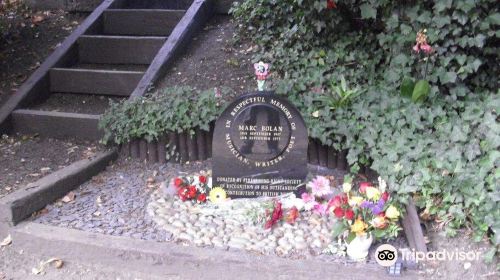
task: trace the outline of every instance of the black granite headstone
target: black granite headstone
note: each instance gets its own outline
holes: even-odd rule
[[[266,196],[274,196],[289,192],[301,192],[304,181],[307,175],[307,159],[308,137],[306,126],[298,110],[284,98],[269,92],[260,92],[241,96],[228,106],[216,123],[213,140],[213,185],[223,187],[231,198]]]

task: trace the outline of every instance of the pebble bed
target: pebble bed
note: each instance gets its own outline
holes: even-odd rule
[[[204,206],[190,202],[183,202],[177,198],[165,198],[161,191],[153,193],[154,198],[148,206],[147,212],[157,224],[170,234],[170,238],[176,242],[187,244],[193,244],[197,246],[212,246],[227,249],[242,249],[265,255],[274,254],[279,256],[305,258],[320,255],[325,248],[332,243],[331,228],[335,220],[329,216],[320,216],[307,211],[299,213],[301,215],[293,225],[286,223],[280,223],[270,230],[265,230],[262,224],[255,224],[249,219],[228,215],[226,210],[224,214],[210,213],[204,213]],[[259,205],[248,200],[244,203],[236,203],[229,209],[242,213]]]

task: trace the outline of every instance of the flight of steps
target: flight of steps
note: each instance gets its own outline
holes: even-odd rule
[[[79,37],[66,59],[57,66],[50,69],[48,81],[49,97],[54,93],[61,94],[89,95],[98,96],[111,96],[123,99],[129,97],[143,76],[146,70],[164,44],[170,34],[186,12],[184,9],[161,9],[156,4],[147,9],[147,1],[139,1],[140,5],[130,5],[123,8],[110,8],[105,10],[92,28],[83,35]],[[11,112],[12,124],[14,132],[26,134],[37,134],[53,137],[74,137],[93,140],[101,138],[101,132],[97,128],[99,114],[84,114],[67,111],[50,111],[33,108],[31,104]]]

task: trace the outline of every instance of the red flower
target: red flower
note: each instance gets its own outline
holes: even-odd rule
[[[200,203],[206,202],[206,194],[199,194],[197,198],[197,202]]]
[[[341,196],[341,201],[343,205],[347,205],[348,203],[348,198],[347,194],[343,194],[342,198]]]
[[[327,9],[331,10],[332,9],[336,8],[337,7],[335,1],[333,0],[327,0]]]
[[[175,178],[174,180],[174,184],[176,187],[180,187],[182,185],[183,181],[181,178]]]
[[[199,179],[200,183],[205,184],[207,182],[207,178],[204,176],[199,176]]]
[[[187,195],[186,193],[187,198],[192,199],[196,197],[197,192],[196,187],[192,186],[189,186],[187,189]]]
[[[387,192],[382,193],[382,196],[381,196],[384,201],[387,202],[390,197],[389,193]]]
[[[266,223],[265,225],[265,229],[269,229],[273,227],[283,216],[283,214],[281,206],[282,206],[281,202],[276,201],[273,211],[270,218]]]
[[[361,182],[359,186],[359,191],[360,193],[364,193],[366,192],[366,188],[369,187],[370,187],[373,185],[369,182]]]
[[[340,196],[338,195],[336,196],[331,199],[330,200],[328,204],[329,207],[336,207],[334,208],[340,207],[342,203],[341,200]]]
[[[337,218],[342,218],[344,215],[344,211],[341,207],[337,207],[334,209],[334,213]]]
[[[345,218],[349,219],[347,220],[351,220],[353,219],[355,214],[352,209],[349,209],[345,211]]]
[[[294,224],[296,220],[299,216],[299,212],[297,208],[294,205],[289,211],[286,218],[287,223],[292,224]]]
[[[183,201],[186,201],[187,199],[187,189],[185,188],[179,188],[178,190],[178,194],[179,198]]]

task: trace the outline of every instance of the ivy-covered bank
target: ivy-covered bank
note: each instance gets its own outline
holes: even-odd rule
[[[272,63],[277,91],[288,96],[304,115],[312,137],[319,138],[323,144],[349,150],[348,159],[354,173],[360,164],[367,164],[384,178],[403,201],[411,194],[422,209],[421,218],[432,219],[450,235],[456,234],[458,228],[466,227],[474,229],[476,241],[488,237],[494,245],[487,257],[491,259],[495,254],[500,243],[500,169],[500,131],[499,120],[500,100],[498,86],[500,63],[499,58],[500,16],[498,2],[491,0],[475,1],[381,1],[367,0],[345,1],[306,0],[296,1],[247,0],[233,6],[232,13],[239,29],[236,39],[252,39],[259,48],[255,55],[255,61],[264,60]]]
[[[421,218],[434,221],[450,235],[456,234],[459,228],[471,228],[477,241],[488,237],[494,245],[486,257],[493,259],[500,245],[500,124],[499,60],[500,14],[495,0],[473,1],[379,1],[367,0],[345,1],[307,0],[295,1],[247,0],[233,7],[232,14],[239,29],[237,39],[251,39],[258,47],[254,59],[272,63],[274,87],[279,94],[285,94],[300,110],[308,126],[309,135],[338,150],[349,149],[348,160],[354,174],[361,165],[367,165],[380,174],[399,200],[404,201],[411,195],[421,209]],[[155,139],[166,131],[192,131],[196,126],[208,130],[208,124],[218,117],[230,95],[213,89],[200,92],[185,88],[168,88],[138,100],[113,105],[100,122],[105,132],[104,141],[120,144],[136,138]]]
[[[225,89],[212,89],[203,91],[197,90],[187,86],[167,88],[150,93],[143,97],[137,98],[131,101],[127,100],[115,103],[111,103],[110,107],[101,118],[98,127],[104,131],[104,135],[102,141],[105,144],[123,144],[135,139],[139,139],[143,138],[149,141],[157,140],[162,135],[168,132],[185,132],[194,133],[194,128],[199,128],[205,131],[209,131],[211,123],[215,121],[225,107],[226,102],[233,94]]]

